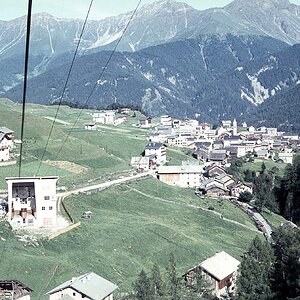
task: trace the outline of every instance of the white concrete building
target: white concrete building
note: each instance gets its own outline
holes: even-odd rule
[[[170,185],[176,185],[182,187],[199,187],[203,179],[203,173],[204,165],[200,165],[199,162],[194,163],[188,162],[182,162],[182,166],[160,166],[157,171],[158,179],[163,182]]]
[[[160,124],[164,126],[172,126],[172,118],[168,115],[164,115],[160,117]]]
[[[113,293],[118,287],[114,284],[98,275],[92,272],[80,276],[72,278],[71,280],[65,282],[48,292],[47,295],[49,295],[49,300],[69,299],[80,300],[84,299],[97,300],[113,300]]]
[[[156,143],[150,142],[152,143],[148,143],[145,148],[145,156],[152,156],[152,155],[156,156],[156,160],[157,164],[163,164],[167,161],[166,154],[166,147],[161,143]]]
[[[56,225],[57,213],[57,206],[56,185],[58,178],[57,176],[47,177],[15,177],[5,178],[8,185],[8,208],[7,219],[13,228],[24,227],[28,226],[35,227],[51,227]]]
[[[5,127],[0,127],[0,162],[3,161],[8,161],[12,159],[13,140],[13,131]]]
[[[292,164],[293,160],[293,153],[284,152],[282,153],[278,153],[278,158],[283,161],[283,162],[288,164]]]
[[[101,112],[92,114],[93,122],[97,123],[106,124],[114,124],[115,112],[113,111],[105,111]]]

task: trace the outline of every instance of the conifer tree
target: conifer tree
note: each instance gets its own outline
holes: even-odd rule
[[[137,279],[134,284],[135,298],[139,300],[153,300],[153,295],[151,294],[150,281],[146,274],[144,270],[140,270],[142,271],[140,272]]]
[[[239,268],[239,272],[238,279],[237,283],[238,295],[237,299],[242,300],[254,300],[252,299],[268,300],[272,298],[271,283],[271,270],[274,259],[272,249],[268,242],[264,241],[264,243],[260,238],[256,237],[253,241],[241,264]]]
[[[169,259],[167,267],[167,289],[168,295],[169,295],[171,300],[177,300],[179,299],[178,290],[178,280],[176,270],[176,264],[174,255],[171,252]]]
[[[153,289],[152,294],[153,294],[160,297],[161,295],[162,297],[164,293],[163,288],[163,283],[159,267],[157,263],[155,263],[152,268],[151,273],[151,279],[150,277],[151,283],[151,288]]]

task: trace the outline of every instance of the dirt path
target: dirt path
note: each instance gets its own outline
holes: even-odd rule
[[[199,210],[199,209],[206,212],[217,215],[225,221],[229,222],[242,227],[258,233],[262,233],[260,231],[256,229],[246,225],[238,222],[234,220],[222,217],[222,214],[218,212],[214,211],[198,206],[191,204],[179,202],[176,202],[158,197],[153,196],[140,191],[127,185],[128,188],[146,197],[153,199],[155,199],[162,202],[169,203],[175,205],[179,205],[195,209]]]

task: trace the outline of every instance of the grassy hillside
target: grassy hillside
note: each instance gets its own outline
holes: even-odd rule
[[[11,278],[17,278],[26,283],[34,289],[33,299],[36,299],[48,290],[75,275],[89,271],[93,271],[100,274],[119,285],[121,291],[130,289],[137,273],[141,268],[150,269],[152,263],[157,262],[161,265],[163,270],[169,255],[173,251],[177,261],[179,274],[218,251],[224,250],[239,259],[257,233],[250,229],[254,228],[247,216],[228,202],[209,199],[205,200],[195,196],[192,190],[171,187],[150,178],[111,188],[90,196],[83,195],[73,196],[66,199],[66,204],[76,219],[82,221],[82,226],[52,241],[40,240],[37,245],[25,243],[18,240],[5,225],[0,223],[0,236],[6,240],[0,241],[1,261],[0,277]],[[224,220],[212,212],[201,211],[196,205],[205,208],[212,206],[227,217],[250,226],[248,229],[242,226]],[[91,219],[81,219],[82,211],[90,210],[94,213]]]
[[[31,240],[12,233],[7,224],[0,221],[0,278],[15,278],[29,285],[34,291],[32,299],[45,299],[44,293],[64,281],[88,271],[95,272],[119,285],[121,291],[129,291],[137,273],[143,268],[148,271],[154,262],[158,262],[163,270],[169,255],[172,251],[176,257],[179,275],[188,269],[218,251],[224,250],[239,259],[257,233],[254,226],[247,216],[228,201],[217,199],[203,198],[196,196],[193,190],[168,186],[151,177],[141,180],[113,187],[96,194],[88,195],[79,195],[66,198],[65,203],[74,218],[83,222],[81,226],[62,236],[50,241],[45,239]],[[83,124],[91,120],[90,111],[82,111],[80,118],[60,154],[56,155],[80,111],[66,107],[62,107],[46,155],[39,175],[60,175],[60,185],[77,186],[91,182],[96,178],[103,181],[129,169],[130,156],[141,154],[146,143],[146,130],[131,127],[138,119],[130,117],[127,123],[117,127],[100,125],[99,131],[87,131],[83,129]],[[48,135],[52,123],[49,119],[55,115],[56,107],[46,107],[38,105],[27,105],[25,134],[26,138],[22,175],[35,175]],[[15,138],[19,140],[20,124],[20,106],[7,100],[2,100],[0,114],[1,121],[0,126],[7,126],[15,131]],[[4,176],[17,176],[18,166],[0,167],[0,188],[5,188]],[[167,155],[172,165],[188,158],[180,149],[170,148]],[[92,219],[81,219],[82,213],[89,210],[93,212]]]

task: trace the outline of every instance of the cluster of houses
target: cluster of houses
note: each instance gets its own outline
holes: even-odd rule
[[[91,114],[92,120],[91,122],[85,124],[85,129],[90,130],[96,130],[97,128],[97,124],[113,125],[117,126],[123,123],[127,120],[128,114],[132,111],[128,108],[124,108],[120,109],[120,114],[116,114],[116,111],[111,110],[107,110],[94,113]]]
[[[231,121],[229,120],[223,121],[221,126],[214,128],[208,124],[199,124],[197,120],[183,120],[173,119],[169,116],[161,116],[159,124],[147,135],[148,141],[143,156],[132,157],[131,166],[137,170],[144,171],[152,169],[156,170],[157,178],[165,183],[182,187],[198,188],[199,193],[214,196],[224,196],[239,197],[241,192],[246,192],[252,193],[253,188],[251,183],[244,183],[237,181],[225,171],[225,167],[229,166],[228,161],[229,157],[243,157],[247,155],[263,159],[272,159],[280,163],[292,163],[294,151],[300,144],[299,136],[296,134],[287,134],[282,132],[278,132],[276,128],[261,127],[257,129],[244,123],[239,127],[236,120]],[[181,165],[173,166],[167,165],[166,146],[173,146],[189,148],[195,160],[183,161]],[[139,126],[144,128],[153,127],[154,124],[150,118],[142,117],[139,121]]]
[[[219,298],[223,296],[233,296],[236,292],[236,282],[238,270],[240,262],[226,252],[222,251],[203,261],[203,262],[187,271],[182,277],[184,278],[187,287],[192,287],[196,282],[199,277],[195,276],[196,272],[200,272],[201,276],[205,281],[209,287],[209,291],[215,296]],[[50,300],[69,299],[77,300],[85,298],[92,300],[113,300],[114,293],[118,288],[115,284],[100,276],[92,272],[91,272],[72,278],[71,279],[63,283],[46,293]],[[33,291],[33,290],[18,280],[0,280],[0,299],[30,300],[30,295]]]
[[[243,123],[239,127],[236,120],[228,120],[222,121],[222,125],[215,128],[211,125],[206,123],[199,124],[197,120],[184,120],[173,119],[169,116],[161,116],[159,125],[148,134],[148,141],[173,146],[190,148],[194,150],[193,155],[195,158],[204,162],[210,161],[222,165],[226,164],[228,157],[242,157],[251,154],[258,158],[277,160],[279,162],[288,163],[292,163],[294,149],[300,145],[299,134],[290,134],[282,132],[278,132],[276,128],[270,128],[264,127],[256,128]]]

